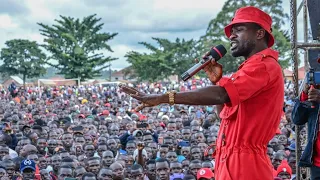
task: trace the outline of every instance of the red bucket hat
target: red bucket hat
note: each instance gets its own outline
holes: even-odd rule
[[[259,25],[264,29],[266,30],[266,31],[270,36],[269,35],[268,47],[271,47],[274,43],[274,38],[272,34],[272,27],[271,29],[272,24],[272,20],[270,16],[268,14],[261,10],[255,7],[249,6],[248,7],[244,7],[237,10],[234,17],[229,25],[227,25],[224,29],[225,33],[228,38],[231,36],[231,31],[232,27],[234,24],[245,23],[255,23]]]

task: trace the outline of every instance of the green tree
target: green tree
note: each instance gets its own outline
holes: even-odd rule
[[[189,68],[192,63],[193,63],[196,56],[196,50],[194,49],[195,41],[193,40],[185,41],[187,40],[177,38],[176,40],[172,42],[166,39],[156,38],[152,38],[160,46],[157,47],[145,42],[138,43],[145,46],[152,53],[145,53],[131,52],[127,53],[126,57],[128,62],[132,64],[132,68],[133,68],[137,76],[141,80],[153,81],[160,80],[166,78],[171,75],[180,75]]]
[[[42,23],[38,23],[41,27],[40,31],[43,36],[45,36],[43,47],[51,53],[50,60],[54,60],[58,62],[57,64],[50,62],[49,64],[59,70],[59,74],[63,74],[67,78],[80,78],[83,80],[93,78],[99,76],[101,71],[109,67],[109,62],[117,59],[109,56],[107,57],[100,51],[105,50],[113,52],[111,48],[107,43],[107,42],[115,37],[118,33],[106,33],[101,31],[104,24],[100,22],[101,18],[96,18],[96,14],[85,17],[81,20],[70,17],[60,16],[62,19],[56,20],[56,24],[49,26]]]
[[[265,11],[272,17],[273,21],[273,34],[276,40],[275,44],[273,48],[280,52],[279,64],[280,63],[284,69],[289,66],[290,50],[290,40],[287,32],[282,30],[281,28],[288,19],[288,15],[283,11],[282,4],[282,0],[254,0],[256,1],[248,0],[228,0],[224,5],[221,11],[218,13],[216,18],[211,20],[208,26],[206,34],[202,37],[201,37],[197,47],[199,49],[199,53],[204,53],[208,48],[214,44],[222,44],[228,49],[230,49],[230,44],[224,33],[224,27],[229,24],[236,10],[241,7],[248,6],[254,6],[259,8]],[[224,72],[234,72],[243,60],[242,58],[234,58],[228,53],[221,62],[224,68]]]
[[[9,75],[22,75],[23,82],[25,87],[26,78],[31,78],[38,77],[46,73],[46,69],[42,66],[45,64],[46,56],[41,50],[38,45],[35,41],[24,40],[20,39],[10,40],[5,43],[6,47],[1,49],[1,60],[3,61],[3,65],[0,66],[0,72]]]

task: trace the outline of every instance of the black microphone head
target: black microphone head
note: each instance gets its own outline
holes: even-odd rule
[[[212,48],[211,47],[210,54],[215,60],[216,61],[217,61],[223,57],[226,53],[227,52],[226,48],[222,45],[218,45],[216,46]]]

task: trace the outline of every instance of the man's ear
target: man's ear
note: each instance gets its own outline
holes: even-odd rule
[[[266,31],[264,29],[261,29],[257,30],[257,31],[256,35],[258,40],[260,40],[264,38],[266,34]]]

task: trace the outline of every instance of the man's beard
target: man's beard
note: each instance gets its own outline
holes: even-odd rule
[[[231,55],[234,57],[239,57],[243,56],[246,57],[251,53],[255,46],[256,45],[254,41],[250,40],[246,40],[248,41],[241,42],[237,42],[237,44],[236,48],[231,50]]]

